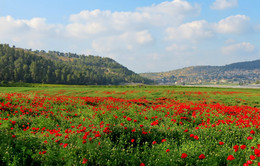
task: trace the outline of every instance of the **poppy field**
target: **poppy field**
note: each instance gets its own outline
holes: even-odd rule
[[[140,166],[157,165],[193,165],[260,165],[260,89],[232,89],[212,88],[136,86],[106,87],[92,86],[94,87],[10,87],[0,88],[0,165],[121,165],[136,165]]]

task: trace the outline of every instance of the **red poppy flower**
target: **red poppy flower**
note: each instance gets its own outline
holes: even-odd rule
[[[227,160],[231,160],[230,161],[235,159],[233,155],[229,155],[227,158]]]
[[[195,134],[194,139],[198,140],[200,138],[196,135]]]
[[[249,160],[246,162],[250,165],[254,163],[250,160]]]
[[[239,148],[239,147],[240,146],[236,145],[232,148],[234,148],[235,152],[237,152]]]
[[[68,146],[68,144],[66,143],[62,146],[64,146],[64,148]]]
[[[246,147],[246,145],[241,145],[240,147],[241,149],[245,149]]]
[[[133,143],[135,140],[136,139],[132,139],[131,142]]]
[[[257,157],[260,157],[260,150],[259,149],[255,149],[254,152]]]
[[[145,166],[145,164],[143,163],[141,163],[140,166]]]
[[[171,150],[167,149],[166,152],[169,152]]]
[[[87,163],[88,159],[84,158],[82,164],[83,164]]]
[[[156,144],[156,141],[153,141],[152,144]]]
[[[250,131],[251,134],[255,134],[255,131],[253,130]]]
[[[249,137],[248,135],[247,140],[252,140],[254,138],[250,136]]]
[[[202,153],[200,156],[199,154],[199,159],[204,159],[205,157],[204,153],[203,155]]]
[[[250,159],[253,160],[257,159],[256,158],[254,155],[250,155]]]
[[[16,138],[16,135],[12,135],[12,138]]]
[[[219,142],[219,145],[224,145],[224,142]]]
[[[183,158],[183,159],[187,157],[188,155],[186,153],[182,153],[181,158]]]
[[[162,142],[166,142],[166,139],[162,139],[161,143]]]

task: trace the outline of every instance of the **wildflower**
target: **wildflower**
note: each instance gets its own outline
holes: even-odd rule
[[[156,141],[153,141],[152,144],[156,144]]]
[[[235,152],[237,152],[239,148],[239,147],[240,146],[236,145],[232,148],[234,148]]]
[[[188,155],[186,153],[182,153],[181,158],[183,158],[183,159],[187,157]]]
[[[202,155],[199,155],[199,159],[205,159],[205,155],[204,154],[200,154]]]
[[[63,145],[64,147],[65,148],[69,145],[66,143]]]
[[[12,138],[16,138],[16,135],[12,135]]]
[[[255,134],[255,131],[253,130],[250,131],[251,134]]]
[[[259,149],[255,149],[254,152],[257,157],[260,157],[260,150]]]
[[[246,147],[246,145],[241,145],[240,147],[241,149],[245,149]]]
[[[87,163],[88,159],[84,158],[82,164],[83,164]]]
[[[224,142],[221,142],[220,140],[219,145],[224,145]]]
[[[133,143],[135,140],[136,139],[132,139],[131,142]]]
[[[145,164],[143,163],[141,163],[140,166],[145,166]]]
[[[162,139],[161,143],[162,142],[166,142],[166,139]]]
[[[249,160],[246,162],[250,165],[254,163],[250,160]]]
[[[250,155],[250,159],[253,160],[257,159],[256,158],[254,155]]]
[[[169,152],[171,150],[167,149],[166,152]]]
[[[247,140],[252,140],[254,138],[250,136],[249,137],[248,135]]]
[[[229,155],[227,158],[227,160],[230,160],[231,161],[235,159],[233,155]]]

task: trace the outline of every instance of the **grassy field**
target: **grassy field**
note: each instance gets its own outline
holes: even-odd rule
[[[42,86],[33,87],[0,87],[0,149],[0,165],[126,165],[230,165],[257,165],[260,161],[260,136],[258,127],[260,123],[260,89],[237,89],[161,86]]]

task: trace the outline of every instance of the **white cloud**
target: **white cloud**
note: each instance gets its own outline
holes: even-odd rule
[[[197,41],[203,39],[210,38],[214,36],[214,33],[211,26],[207,21],[203,20],[199,21],[191,21],[193,22],[183,24],[176,28],[177,27],[170,27],[166,29],[166,40],[180,40],[189,39],[193,41]]]
[[[227,55],[242,54],[251,53],[255,51],[255,46],[252,44],[248,42],[241,42],[243,43],[239,43],[226,46],[221,48],[222,53]]]
[[[211,22],[208,20],[195,20],[194,17],[200,13],[200,6],[196,4],[192,4],[185,0],[173,0],[150,6],[138,8],[132,12],[120,12],[96,10],[85,10],[70,16],[67,24],[48,24],[46,18],[16,19],[10,16],[0,17],[0,43],[7,43],[25,48],[66,51],[110,57],[122,64],[137,72],[148,71],[161,71],[191,65],[201,64],[201,60],[209,62],[215,62],[211,56],[216,56],[221,55],[220,62],[227,57],[231,58],[236,57],[235,54],[244,53],[248,53],[253,54],[258,46],[254,43],[236,43],[236,41],[244,41],[244,38],[247,33],[259,35],[260,28],[256,26],[253,28],[249,17],[244,15],[236,15],[228,17],[216,22]],[[228,46],[219,49],[224,42]],[[228,54],[233,54],[233,56],[225,56]],[[227,39],[235,39],[234,41]],[[254,29],[254,31],[249,30]]]
[[[192,17],[197,16],[200,12],[200,7],[198,4],[192,5],[188,2],[184,0],[175,0],[168,2],[169,1],[163,2],[158,5],[154,5],[149,7],[137,8],[138,12],[149,15],[150,21],[151,24],[158,25],[170,25],[175,23],[175,22],[179,23],[184,19],[187,17]]]
[[[46,38],[52,38],[54,34],[55,35],[59,35],[58,34],[60,26],[58,25],[47,24],[45,19],[43,18],[34,18],[30,20],[17,20],[10,16],[5,16],[7,17],[0,17],[0,41],[3,42],[12,43],[16,44],[19,43],[27,47],[44,47],[42,46],[48,43],[44,43],[43,39]]]
[[[211,9],[218,10],[222,10],[234,7],[238,5],[238,0],[217,0],[211,5]]]
[[[139,31],[148,28],[152,26],[157,26],[176,25],[181,23],[185,18],[197,15],[200,13],[200,6],[196,4],[194,6],[188,2],[184,0],[174,0],[169,2],[168,1],[160,3],[160,4],[147,7],[138,8],[133,12],[116,12],[96,10],[91,11],[87,10],[81,12],[70,16],[71,23],[66,27],[66,33],[70,36],[80,37],[84,38],[84,35],[86,38],[90,36],[88,35],[109,33],[112,34],[117,34],[126,31]]]
[[[215,27],[217,32],[219,33],[228,34],[228,33],[235,34],[239,34],[249,32],[250,28],[250,18],[248,16],[242,15],[236,15],[234,16],[230,16],[226,18],[221,20],[217,23]]]
[[[181,41],[185,41],[183,40],[194,42],[199,42],[199,41],[211,38],[217,35],[218,34],[234,34],[239,35],[245,33],[249,33],[252,28],[250,24],[250,19],[248,16],[242,15],[237,15],[233,16],[230,16],[224,19],[223,19],[216,23],[212,23],[208,22],[205,20],[194,21],[182,24],[181,25],[176,27],[177,26],[168,27],[165,31],[166,36],[165,37],[166,40]]]
[[[143,46],[141,45],[145,45],[148,44],[154,40],[148,30],[143,30],[145,31],[133,32],[126,32],[119,35],[118,36],[102,37],[98,39],[94,39],[92,43],[92,46],[96,52],[100,54],[111,53],[117,53],[126,51],[130,51],[136,48],[139,48]]]

